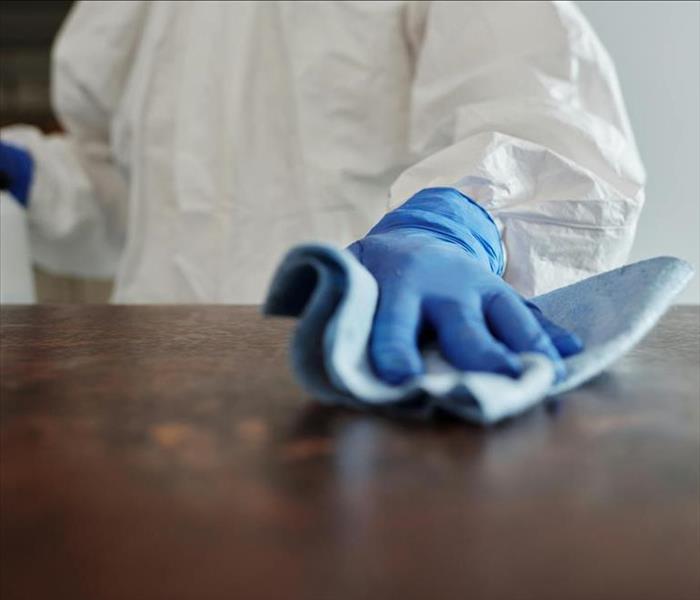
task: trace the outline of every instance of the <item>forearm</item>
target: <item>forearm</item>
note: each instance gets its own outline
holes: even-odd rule
[[[124,235],[125,210],[128,193],[126,182],[113,163],[108,149],[100,142],[77,144],[69,137],[61,134],[45,135],[34,127],[14,126],[2,130],[2,139],[28,150],[33,160],[33,171],[26,201],[31,231],[33,248],[36,260],[50,271],[83,276],[108,277],[114,274]]]
[[[602,45],[574,5],[567,3],[500,3],[430,4],[422,38],[418,41],[412,109],[410,143],[416,161],[391,186],[390,207],[395,208],[420,190],[430,187],[454,187],[485,208],[499,225],[509,258],[504,278],[526,296],[539,294],[622,264],[627,259],[644,199],[645,177],[625,111],[614,69]],[[536,24],[519,30],[515,36],[503,24],[517,22]],[[480,23],[488,26],[461,31],[468,23]]]

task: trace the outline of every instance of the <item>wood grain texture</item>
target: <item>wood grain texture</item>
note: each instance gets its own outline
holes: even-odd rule
[[[698,598],[700,556],[700,313],[697,307],[674,308],[640,346],[599,379],[565,396],[560,411],[537,410],[494,429],[481,430],[448,420],[421,425],[319,406],[296,387],[287,367],[286,348],[292,322],[262,319],[253,307],[32,306],[1,309],[1,598],[307,599],[544,598],[589,599]]]

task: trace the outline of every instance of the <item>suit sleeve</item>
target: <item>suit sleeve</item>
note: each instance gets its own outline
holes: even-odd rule
[[[499,222],[508,258],[504,279],[528,297],[622,265],[628,257],[644,197],[645,174],[625,110],[614,66],[591,27],[573,4],[565,2],[433,2],[411,4],[407,20],[409,41],[416,57],[411,101],[410,138],[413,165],[402,173],[391,188],[391,206],[397,206],[423,187],[452,186],[482,205]]]
[[[28,206],[32,249],[36,262],[53,272],[91,277],[108,277],[114,274],[124,242],[128,194],[127,166],[118,164],[113,153],[112,123],[122,101],[147,10],[146,4],[141,2],[79,2],[72,9],[56,39],[52,53],[51,93],[53,107],[65,132],[46,136],[35,127],[18,125],[2,129],[3,139],[24,147],[32,153],[35,165]]]

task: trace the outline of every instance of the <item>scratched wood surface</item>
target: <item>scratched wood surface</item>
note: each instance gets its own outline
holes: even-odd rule
[[[699,308],[674,308],[636,350],[591,384],[567,395],[559,413],[536,410],[520,419],[487,431],[444,420],[422,426],[318,406],[296,387],[287,367],[286,348],[292,322],[262,319],[253,307],[33,306],[1,309],[1,596],[4,600],[41,598],[92,599],[313,599],[542,598],[591,599],[696,598],[700,585],[700,513]]]

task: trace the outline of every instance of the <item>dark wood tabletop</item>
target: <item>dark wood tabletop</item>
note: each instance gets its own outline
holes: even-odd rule
[[[496,428],[482,429],[445,419],[421,425],[317,405],[295,385],[285,357],[292,321],[263,319],[253,307],[34,306],[1,308],[1,598],[11,599],[386,599],[553,598],[570,599],[697,599],[700,588],[700,313],[697,307],[674,308],[640,346],[598,379],[565,396],[558,412],[541,408]]]

